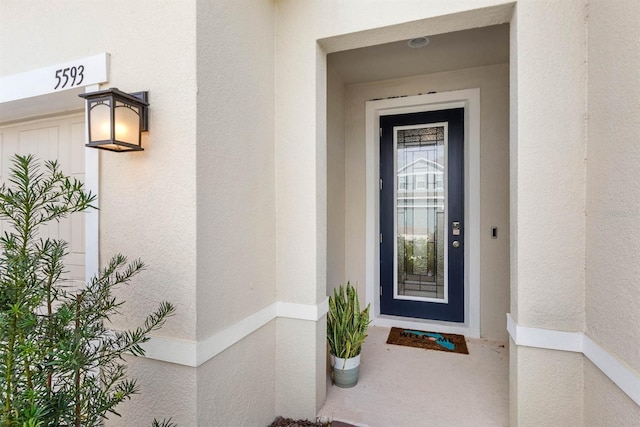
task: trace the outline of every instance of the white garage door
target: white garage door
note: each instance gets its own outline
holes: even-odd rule
[[[0,181],[6,182],[12,163],[12,158],[15,153],[23,155],[32,154],[43,160],[57,160],[63,173],[84,182],[84,115],[80,114],[30,122],[23,122],[7,126],[0,127]],[[69,254],[65,261],[67,279],[85,282],[85,240],[84,213],[78,213],[57,223],[55,221],[41,228],[40,235],[44,238],[48,237],[63,239],[69,243]],[[0,221],[0,231],[4,232],[7,228],[7,223]]]

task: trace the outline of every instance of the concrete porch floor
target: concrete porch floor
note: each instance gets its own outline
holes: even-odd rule
[[[348,422],[363,427],[422,427],[426,426],[449,427],[509,426],[509,384],[508,375],[509,359],[506,343],[471,339],[466,339],[470,355],[457,354],[385,344],[390,328],[370,327],[362,352],[359,383],[352,389],[342,389],[333,385],[328,379],[327,398],[317,417]]]

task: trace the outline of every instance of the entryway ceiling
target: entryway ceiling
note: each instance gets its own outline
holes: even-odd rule
[[[410,48],[407,44],[407,40],[328,54],[328,63],[341,77],[345,84],[354,84],[449,71],[509,62],[509,24],[492,26],[430,36],[428,45],[421,48]]]

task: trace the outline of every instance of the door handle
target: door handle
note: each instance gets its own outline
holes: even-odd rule
[[[458,248],[460,246],[460,242],[456,240],[452,242],[452,245],[454,248]]]

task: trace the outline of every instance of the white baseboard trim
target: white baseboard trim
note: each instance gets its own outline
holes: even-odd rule
[[[583,354],[635,402],[640,407],[640,375],[629,368],[622,363],[588,336],[584,334],[583,349]]]
[[[583,347],[582,344],[584,334],[580,332],[571,332],[525,327],[518,325],[508,312],[507,317],[507,330],[516,345],[537,348],[576,352],[582,352]]]
[[[278,317],[309,321],[319,321],[328,311],[329,307],[328,298],[316,305],[301,304],[279,301],[272,304],[221,331],[210,336],[201,341],[189,341],[169,338],[153,337],[143,345],[146,358],[193,367],[198,367]]]
[[[582,332],[569,332],[519,326],[508,312],[507,317],[507,328],[510,336],[516,345],[529,347],[582,353],[640,407],[640,375],[626,366],[613,355]]]

